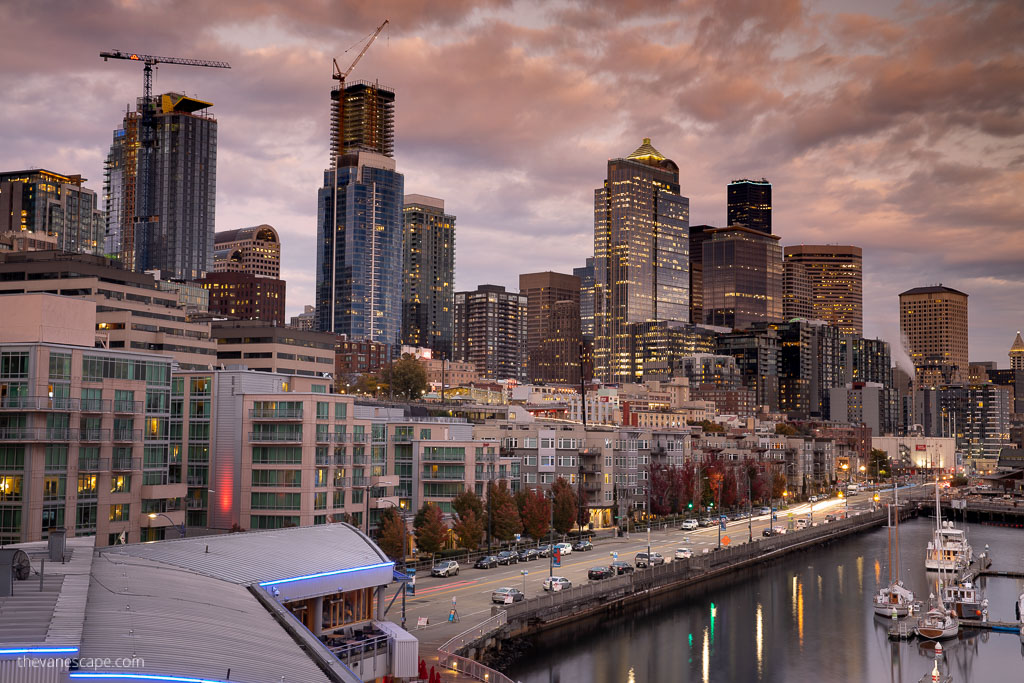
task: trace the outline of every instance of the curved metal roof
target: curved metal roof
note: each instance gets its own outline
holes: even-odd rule
[[[243,240],[259,240],[278,243],[280,242],[279,235],[275,228],[267,224],[261,224],[261,225],[219,232],[215,232],[215,244],[221,244],[235,242]]]

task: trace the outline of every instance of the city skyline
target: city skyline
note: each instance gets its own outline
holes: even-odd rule
[[[833,3],[764,2],[748,8],[719,3],[594,4],[460,3],[429,11],[419,4],[332,5],[332,13],[300,5],[218,5],[213,14],[178,3],[163,8],[68,5],[58,13],[50,5],[14,2],[0,9],[6,69],[0,76],[8,94],[8,125],[2,134],[7,169],[38,168],[87,177],[85,186],[99,192],[111,128],[142,90],[141,68],[121,62],[104,63],[97,53],[114,48],[229,61],[234,68],[224,75],[166,65],[157,72],[155,91],[180,91],[213,101],[219,128],[217,231],[268,223],[281,230],[290,316],[315,300],[311,255],[316,236],[316,205],[308,189],[321,183],[331,117],[324,94],[331,86],[330,58],[349,63],[359,50],[344,51],[365,37],[386,17],[391,22],[351,76],[392,86],[397,98],[395,153],[409,192],[443,197],[460,224],[455,290],[466,291],[488,282],[514,288],[519,274],[547,270],[570,272],[592,254],[592,195],[610,158],[624,157],[647,136],[663,154],[680,162],[680,192],[691,199],[691,224],[724,225],[727,183],[736,178],[767,178],[773,183],[773,229],[785,245],[842,243],[864,248],[865,334],[898,342],[898,292],[939,282],[970,294],[970,359],[1008,364],[1007,351],[1024,320],[1022,207],[1015,195],[1024,157],[1019,36],[1024,10],[1011,3],[864,6],[873,14],[841,14]],[[77,94],[74,108],[60,104],[70,90]]]

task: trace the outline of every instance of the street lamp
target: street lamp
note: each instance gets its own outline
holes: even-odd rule
[[[151,519],[155,519],[158,517],[163,517],[168,520],[171,524],[179,533],[181,538],[185,538],[185,522],[183,521],[180,525],[174,522],[174,520],[167,515],[163,513],[149,513],[148,516]]]
[[[862,465],[859,468],[859,469],[861,476],[861,481],[863,482],[865,475],[866,470],[866,466]]]

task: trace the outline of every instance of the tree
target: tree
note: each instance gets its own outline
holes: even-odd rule
[[[783,423],[776,424],[775,433],[778,435],[791,436],[795,436],[799,433],[797,428],[792,425]]]
[[[873,448],[870,452],[867,470],[868,475],[874,475],[876,479],[883,480],[888,478],[891,468],[887,452],[883,450]]]
[[[447,529],[443,521],[443,515],[439,507],[427,501],[417,514],[414,523],[415,538],[420,551],[434,554],[442,548],[446,535]]]
[[[397,510],[393,507],[389,507],[381,515],[378,528],[378,544],[385,553],[394,560],[398,561],[403,559],[407,550],[405,545],[406,541],[405,524]]]
[[[494,537],[506,542],[512,540],[516,533],[522,533],[522,524],[514,498],[508,490],[506,481],[502,480],[496,485],[491,482],[488,486],[488,508],[491,519],[490,525]]]
[[[526,491],[521,489],[514,494],[514,499],[521,521],[523,521],[525,526],[524,514],[528,496],[531,495]]]
[[[468,512],[472,511],[476,516],[478,520],[483,520],[484,516],[484,507],[483,502],[479,496],[473,491],[467,488],[452,500],[452,507],[459,518],[463,518]]]
[[[457,540],[460,546],[469,550],[476,550],[482,542],[484,534],[484,527],[483,520],[479,517],[473,509],[469,509],[464,515],[460,515],[459,519],[454,527],[454,532]]]
[[[540,540],[548,533],[550,527],[551,509],[551,502],[544,496],[543,491],[537,490],[526,494],[521,516],[525,532],[535,539]]]
[[[699,422],[693,421],[689,421],[688,424],[695,426],[700,426],[705,433],[725,433],[725,428],[724,426],[709,420],[703,420]]]
[[[377,374],[371,373],[366,373],[359,376],[352,387],[352,392],[376,396],[380,392],[383,385],[381,379]]]
[[[671,513],[671,505],[669,499],[671,480],[670,467],[657,463],[650,463],[648,477],[648,484],[650,488],[651,513],[655,515],[665,515]]]
[[[951,481],[951,487],[958,487],[967,486],[969,482],[968,478],[966,476],[958,474],[953,477]]]
[[[773,472],[771,480],[771,498],[783,498],[782,492],[786,490],[787,482],[786,476],[780,472]]]
[[[384,368],[382,372],[382,379],[389,387],[395,397],[410,400],[416,399],[425,394],[428,388],[425,369],[411,354],[403,354],[401,359]]]
[[[577,519],[577,500],[576,495],[572,488],[564,478],[559,477],[552,486],[552,490],[554,502],[553,517],[553,525],[557,533],[564,535],[573,529]]]

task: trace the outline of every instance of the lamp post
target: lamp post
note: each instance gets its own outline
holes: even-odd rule
[[[183,521],[180,525],[174,522],[172,518],[167,515],[163,513],[149,513],[148,516],[151,519],[155,519],[158,517],[163,517],[168,520],[171,524],[179,533],[181,538],[184,538],[186,534],[185,531],[185,522]]]

